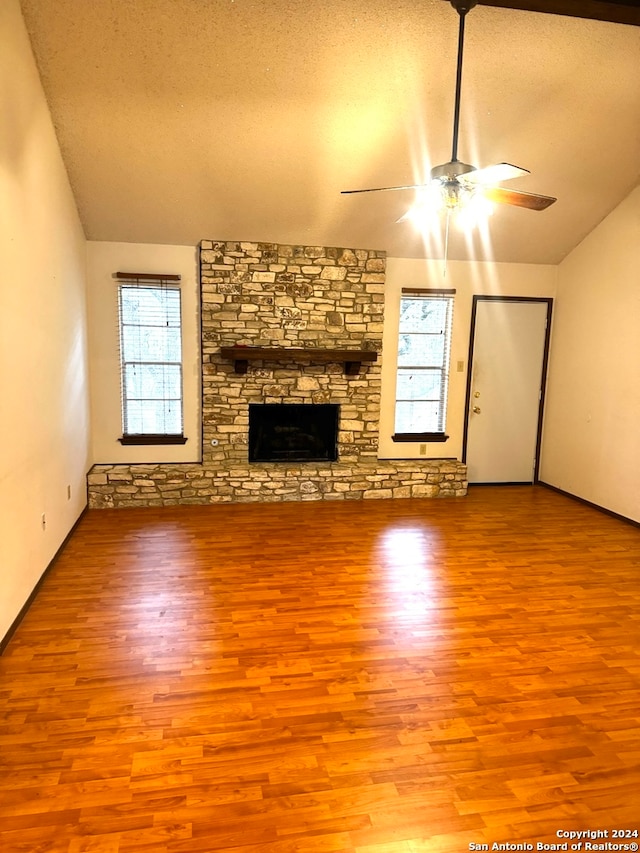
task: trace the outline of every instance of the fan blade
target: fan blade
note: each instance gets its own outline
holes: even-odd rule
[[[461,179],[467,182],[474,183],[495,184],[529,174],[529,170],[506,163],[502,163],[475,170],[464,174]]]
[[[341,194],[349,194],[373,192],[406,190],[417,189],[423,189],[429,184],[420,184],[416,185],[396,186],[390,187],[372,188],[341,191]]]
[[[511,205],[539,211],[544,210],[556,201],[556,198],[542,195],[507,189],[500,187],[484,187],[482,191],[484,195],[489,201]]]

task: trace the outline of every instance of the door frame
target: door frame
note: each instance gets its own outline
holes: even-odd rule
[[[464,421],[462,451],[462,462],[466,464],[469,421],[469,415],[471,402],[474,350],[477,309],[479,302],[506,302],[545,303],[547,308],[545,335],[542,364],[541,387],[536,435],[535,460],[534,464],[533,479],[534,484],[539,482],[540,455],[549,353],[553,304],[553,298],[546,297],[502,296],[494,295],[473,295],[468,361],[467,383],[464,412]],[[509,485],[505,483],[492,485]]]

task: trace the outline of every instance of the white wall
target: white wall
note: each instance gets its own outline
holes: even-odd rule
[[[86,504],[86,473],[89,466],[89,419],[85,305],[85,241],[17,0],[4,0],[0,5],[0,114],[3,118],[0,142],[0,435],[0,636],[4,637],[42,574]],[[46,515],[46,529],[42,525],[42,514]]]
[[[640,188],[636,188],[560,265],[557,302],[553,324],[547,402],[543,437],[541,479],[545,482],[629,518],[640,521]]]
[[[394,430],[396,368],[398,339],[399,308],[402,288],[452,288],[456,289],[452,334],[451,363],[446,424],[447,441],[443,443],[427,443],[426,458],[447,457],[461,459],[472,303],[473,295],[490,295],[540,297],[555,297],[557,267],[549,265],[478,263],[448,261],[445,277],[443,261],[388,258],[385,291],[385,317],[383,345],[382,395],[379,448],[379,458],[416,458],[420,456],[420,443],[395,443],[391,440]],[[462,362],[462,370],[458,370],[458,362]]]
[[[89,342],[91,373],[92,450],[95,463],[175,462],[199,461],[201,457],[200,401],[201,397],[200,364],[200,337],[197,251],[196,247],[100,242],[87,243]],[[185,445],[138,446],[122,446],[117,439],[122,436],[117,287],[113,274],[118,271],[175,274],[181,275],[183,343],[184,433],[188,440]]]

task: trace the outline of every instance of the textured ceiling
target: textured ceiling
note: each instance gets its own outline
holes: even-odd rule
[[[192,245],[204,238],[380,248],[397,257],[441,257],[442,230],[423,240],[410,223],[395,222],[411,204],[413,192],[341,195],[343,189],[411,183],[427,176],[430,166],[450,160],[458,14],[442,0],[61,0],[22,0],[22,7],[83,224],[88,239]],[[557,196],[557,203],[542,213],[500,205],[489,221],[488,233],[468,237],[451,231],[449,257],[556,264],[627,195],[640,179],[640,27],[477,5],[467,16],[459,157],[479,167],[505,161],[530,169],[531,175],[508,183],[513,188]]]

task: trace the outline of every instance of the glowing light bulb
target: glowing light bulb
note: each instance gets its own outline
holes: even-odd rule
[[[470,229],[481,225],[494,211],[494,205],[480,192],[474,192],[470,198],[468,203],[458,209],[455,220],[458,227],[462,229]]]
[[[493,212],[494,206],[483,194],[481,187],[468,185],[455,179],[448,179],[441,181],[434,181],[419,193],[414,204],[399,221],[409,220],[421,230],[426,230],[438,225],[443,214],[452,215],[459,228],[469,229],[479,225]]]

